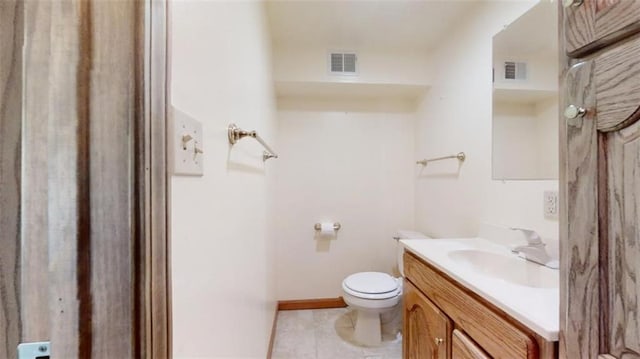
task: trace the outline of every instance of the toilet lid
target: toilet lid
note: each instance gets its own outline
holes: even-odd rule
[[[377,294],[388,293],[397,290],[398,286],[396,279],[386,273],[376,272],[359,272],[361,273],[356,273],[349,276],[343,282],[346,287],[357,292],[369,294]]]

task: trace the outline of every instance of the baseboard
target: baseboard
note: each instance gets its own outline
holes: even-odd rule
[[[270,338],[268,350],[266,359],[271,359],[272,357],[273,350],[276,333],[277,327],[278,309],[280,308],[276,308],[273,321]]]
[[[318,309],[343,308],[347,306],[342,297],[335,298],[324,298],[316,299],[294,300],[287,300],[278,302],[278,310],[284,311],[285,310],[295,310]]]

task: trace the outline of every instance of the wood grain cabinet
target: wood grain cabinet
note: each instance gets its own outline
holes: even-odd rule
[[[566,24],[560,35],[560,54],[562,62],[561,92],[560,149],[560,164],[561,324],[560,354],[562,358],[640,358],[640,326],[638,302],[640,295],[640,179],[640,31],[640,0],[585,0],[581,6],[563,9],[561,13]],[[612,32],[621,35],[612,38]]]
[[[452,336],[452,359],[491,359],[475,342],[462,332],[458,330],[454,330]]]
[[[446,275],[407,251],[404,256],[405,282],[404,311],[404,359],[450,358],[459,359],[501,358],[508,359],[548,359],[557,358],[557,347],[556,343],[546,341],[497,308]]]
[[[563,22],[566,40],[566,52],[573,57],[580,57],[588,53],[607,46],[640,30],[640,1],[636,0],[563,0],[565,7]]]
[[[449,353],[448,349],[450,341],[452,324],[450,319],[434,304],[412,285],[408,282],[405,282],[404,291],[404,315],[403,319],[405,336],[404,355],[404,359],[445,359],[449,358]]]

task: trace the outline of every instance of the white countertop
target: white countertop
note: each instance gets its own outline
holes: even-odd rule
[[[461,239],[408,239],[400,241],[406,249],[496,306],[548,341],[557,341],[559,330],[559,272],[517,257],[507,247],[482,238],[465,238]],[[480,260],[473,263],[459,259],[456,255],[466,252],[475,251],[488,252],[485,263]],[[521,284],[516,280],[509,279],[514,273],[524,273],[532,285]],[[500,278],[503,272],[505,278]],[[498,260],[491,260],[492,256]]]

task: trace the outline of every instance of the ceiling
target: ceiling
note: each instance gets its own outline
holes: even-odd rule
[[[541,1],[517,19],[510,24],[503,30],[494,36],[493,41],[493,47],[494,55],[525,56],[532,54],[543,53],[545,57],[552,59],[557,57],[558,45],[557,2],[551,1]]]
[[[433,48],[445,38],[447,31],[459,21],[479,1],[433,0],[412,1],[402,0],[344,0],[340,1],[320,0],[268,0],[267,5],[267,12],[271,37],[274,47],[301,46],[320,46],[329,49],[354,50],[361,48],[402,49],[416,51],[425,51]]]

